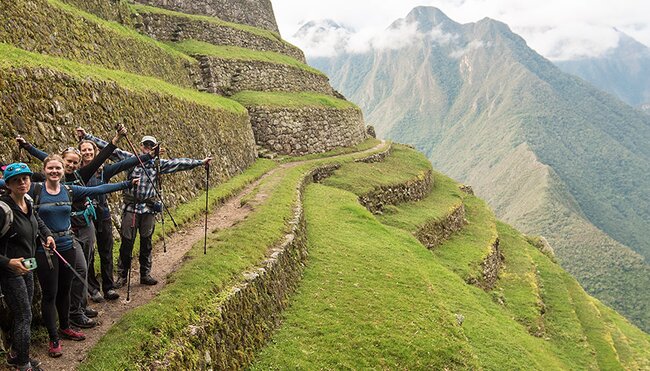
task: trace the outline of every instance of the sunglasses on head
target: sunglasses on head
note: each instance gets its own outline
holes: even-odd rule
[[[78,155],[80,155],[80,151],[77,148],[73,147],[68,147],[61,153],[64,154],[72,152]]]

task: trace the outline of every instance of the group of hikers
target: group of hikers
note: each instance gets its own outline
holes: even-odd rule
[[[160,159],[160,146],[154,136],[142,137],[139,156],[117,148],[118,142],[128,134],[125,127],[118,124],[114,138],[108,142],[89,134],[82,128],[77,128],[78,145],[64,150],[59,154],[47,154],[21,137],[15,138],[19,147],[43,162],[43,173],[34,173],[26,163],[18,162],[1,166],[0,194],[0,297],[13,318],[10,328],[3,323],[10,345],[7,349],[7,364],[19,370],[39,370],[40,362],[30,357],[29,349],[31,334],[32,309],[35,275],[42,290],[41,313],[49,338],[48,353],[50,357],[60,357],[62,353],[61,339],[77,341],[86,340],[81,330],[96,326],[97,311],[88,306],[88,298],[94,302],[115,301],[120,297],[117,290],[129,281],[132,255],[136,234],[140,233],[140,285],[155,285],[159,282],[151,276],[152,260],[152,240],[156,217],[164,208],[158,189],[161,175],[210,165],[211,157],[200,160],[186,158]],[[123,190],[123,206],[119,231],[121,240],[116,281],[113,276],[113,224],[106,194]],[[94,269],[95,246],[100,258],[101,283],[97,280]],[[110,179],[121,172],[126,172],[126,181],[109,183]],[[137,151],[130,142],[132,151]]]

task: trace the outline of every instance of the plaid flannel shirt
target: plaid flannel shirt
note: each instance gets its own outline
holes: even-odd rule
[[[146,200],[157,199],[155,188],[157,184],[158,178],[157,166],[154,159],[144,162],[145,168],[140,165],[135,166],[128,174],[128,181],[136,178],[140,178],[140,184],[136,187],[123,191],[123,199],[134,199],[142,202],[129,203],[124,200],[124,211],[139,214],[152,214],[156,213],[149,204],[143,201]],[[160,159],[160,174],[168,174],[180,171],[189,170],[202,165],[204,161],[186,158],[177,158],[168,160]],[[127,151],[116,149],[111,158],[118,161],[126,159],[134,155]],[[91,140],[97,144],[99,148],[103,148],[109,143],[101,139],[86,133],[85,139]],[[145,171],[149,176],[145,176]],[[153,183],[149,181],[151,179]]]

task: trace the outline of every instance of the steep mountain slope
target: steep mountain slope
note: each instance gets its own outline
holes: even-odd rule
[[[400,47],[376,48],[367,53],[342,55],[311,60],[312,64],[329,74],[335,88],[362,106],[369,122],[375,125],[380,135],[412,144],[427,154],[434,165],[459,180],[472,184],[480,195],[486,199],[502,218],[527,232],[547,235],[563,264],[592,293],[619,310],[645,329],[650,329],[650,268],[647,261],[650,256],[650,202],[645,195],[650,188],[650,118],[576,78],[563,73],[559,69],[527,47],[525,41],[511,32],[505,24],[489,19],[463,25],[453,22],[436,8],[417,7],[404,19],[396,21],[387,31],[404,29],[405,25],[415,25],[417,35],[401,40]]]
[[[650,106],[650,48],[641,43],[624,33],[619,31],[619,43],[617,47],[598,57],[559,61],[554,63],[563,70],[580,77],[599,88],[616,96],[630,105],[641,108]]]

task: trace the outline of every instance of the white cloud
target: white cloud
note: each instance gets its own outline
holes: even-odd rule
[[[491,46],[491,43],[486,43],[482,41],[478,40],[474,40],[469,43],[463,48],[452,51],[449,55],[450,57],[455,58],[457,59],[470,52],[477,49]]]
[[[365,42],[382,37],[383,30],[395,20],[404,17],[413,7],[421,5],[437,7],[454,20],[460,23],[474,22],[486,17],[496,19],[508,24],[513,31],[521,35],[533,49],[550,59],[562,59],[598,55],[617,45],[618,37],[612,29],[617,28],[650,47],[650,0],[619,0],[614,3],[609,0],[402,0],[371,1],[367,0],[329,0],[325,2],[310,0],[272,0],[275,12],[282,34],[286,37],[294,33],[301,21],[328,18],[350,25],[359,30],[359,34],[349,40],[354,44],[353,50],[361,50]]]

